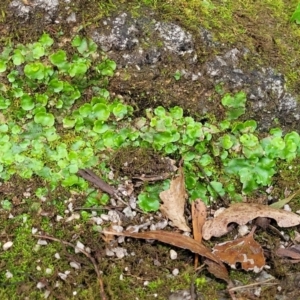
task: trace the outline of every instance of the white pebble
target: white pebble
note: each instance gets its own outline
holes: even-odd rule
[[[167,226],[168,222],[168,221],[164,219],[164,220],[161,221],[156,224],[156,226],[157,230],[161,230],[165,228]]]
[[[68,274],[63,273],[59,272],[58,275],[64,282],[67,278],[67,276]]]
[[[36,269],[37,271],[41,271],[41,267],[39,266],[37,266]]]
[[[280,286],[278,286],[277,289],[280,293],[282,291],[282,287]]]
[[[106,247],[105,253],[106,251],[106,256],[111,256],[109,257],[114,256],[114,252],[111,250],[107,248]]]
[[[29,198],[31,195],[31,193],[29,192],[24,192],[23,195],[25,198]]]
[[[176,251],[172,249],[170,251],[170,258],[173,260],[177,259],[177,255],[178,256]]]
[[[244,236],[249,233],[249,229],[247,225],[241,225],[238,227],[238,231],[240,236]]]
[[[150,231],[154,231],[158,229],[157,228],[155,224],[151,224],[150,229]]]
[[[41,282],[38,282],[37,284],[37,288],[40,289],[44,288],[45,286],[45,284]]]
[[[93,217],[90,219],[98,225],[101,225],[103,223],[103,219],[99,217]]]
[[[13,274],[9,271],[7,270],[5,274],[5,276],[8,280],[9,279],[13,277]]]
[[[258,288],[255,288],[254,294],[256,297],[260,297],[261,293],[261,287],[256,287]]]
[[[32,231],[31,229],[32,234],[36,234],[38,230],[37,228],[33,227],[32,226]]]
[[[77,213],[73,213],[70,217],[66,219],[66,222],[69,222],[73,220],[79,220],[80,219],[80,215]]]
[[[70,266],[75,269],[80,269],[81,267],[82,266],[78,263],[73,261],[71,263],[70,261]]]
[[[57,259],[60,259],[60,254],[59,253],[55,253],[54,257]]]
[[[143,284],[144,286],[148,286],[149,285],[149,281],[145,281]]]
[[[50,268],[46,268],[45,273],[47,274],[51,274],[52,273],[52,269]]]
[[[69,203],[68,205],[68,209],[71,213],[73,210],[73,203]]]
[[[107,221],[109,221],[109,216],[105,214],[101,214],[100,216],[102,220]]]
[[[5,245],[4,243],[2,247],[4,251],[5,251],[12,247],[13,243],[12,241],[9,241],[5,243]]]
[[[287,211],[291,212],[292,211],[291,207],[287,204],[284,205],[284,210]]]
[[[40,199],[43,203],[44,202],[48,199],[44,196],[41,196]]]
[[[62,220],[64,218],[62,216],[58,215],[56,217],[56,221],[58,222]]]
[[[112,210],[108,212],[109,219],[112,223],[119,224],[120,222],[120,217],[119,215],[116,211]]]
[[[127,254],[127,250],[123,248],[119,247],[115,247],[115,248],[111,250],[116,254],[117,258],[121,259],[122,258]]]
[[[123,227],[118,225],[113,225],[112,227],[113,231],[120,233],[123,232]]]
[[[176,276],[179,274],[179,271],[176,267],[172,272],[173,275]]]
[[[119,244],[123,243],[125,241],[125,237],[123,236],[119,236],[117,240]]]
[[[46,245],[49,243],[45,240],[39,239],[37,243],[39,245]]]
[[[75,253],[81,253],[81,251],[79,250],[84,250],[85,247],[84,244],[79,241],[77,241],[75,249]]]

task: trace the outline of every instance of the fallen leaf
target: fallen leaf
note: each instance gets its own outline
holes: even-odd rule
[[[229,232],[228,227],[229,223],[236,223],[240,225],[244,225],[250,221],[254,219],[259,217],[263,217],[275,219],[280,227],[290,227],[295,226],[300,224],[300,216],[294,213],[290,212],[280,209],[276,209],[269,206],[253,203],[235,203],[226,209],[213,219],[206,221],[203,227],[202,232],[204,240],[209,240],[212,236],[219,237]]]
[[[103,233],[106,234],[116,235],[120,236],[124,236],[141,239],[152,239],[160,241],[183,249],[187,249],[194,253],[196,253],[200,255],[216,262],[221,263],[219,259],[215,255],[211,253],[210,249],[206,247],[202,244],[189,237],[183,235],[175,232],[161,231],[161,230],[146,232],[139,233],[121,232],[108,231],[104,230]]]
[[[255,219],[255,223],[254,224],[260,227],[264,230],[266,230],[270,224],[270,221],[272,221],[268,218],[259,217]]]
[[[201,199],[195,199],[191,204],[192,218],[193,234],[194,240],[200,243],[201,243],[202,237],[202,228],[205,222],[206,218],[206,207],[204,203]],[[198,263],[198,256],[196,253],[195,258],[195,269],[197,269]]]
[[[298,245],[287,248],[280,248],[276,251],[276,255],[280,256],[281,257],[288,257],[296,260],[300,260],[300,246]]]
[[[202,238],[202,228],[206,220],[206,207],[204,203],[201,199],[197,199],[191,203],[192,216],[193,232],[194,240],[201,242]]]
[[[208,271],[212,274],[217,278],[221,279],[229,283],[231,282],[229,276],[228,272],[224,264],[220,263],[217,263],[211,260],[207,259],[203,262],[208,266]]]
[[[164,216],[172,221],[173,225],[184,231],[190,232],[191,230],[187,225],[184,216],[184,208],[186,199],[185,198],[186,193],[185,189],[183,169],[180,166],[179,171],[179,175],[171,181],[170,187],[168,190],[161,192],[159,196],[163,203],[160,207],[160,210]]]
[[[284,199],[283,199],[271,204],[270,206],[273,208],[277,208],[278,209],[284,207],[284,205],[288,204],[295,196],[300,194],[300,190],[297,191],[288,197]]]
[[[256,227],[255,225],[251,232],[245,237],[240,238],[233,241],[223,243],[216,245],[213,249],[213,253],[222,261],[228,264],[235,269],[237,263],[241,263],[242,268],[247,271],[252,270],[257,273],[260,272],[265,265],[265,259],[262,247],[253,238],[254,231]]]

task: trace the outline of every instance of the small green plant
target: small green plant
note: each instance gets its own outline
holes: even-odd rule
[[[176,81],[180,80],[182,76],[182,73],[178,70],[177,70],[174,75],[173,77],[174,77]]]
[[[293,22],[297,22],[295,23],[300,24],[300,3],[299,3],[292,15],[290,20]]]
[[[262,138],[256,130],[258,124],[253,120],[239,121],[239,117],[245,112],[247,96],[243,91],[233,95],[220,92],[221,102],[226,110],[225,120],[201,122],[190,116],[185,116],[182,108],[177,106],[167,109],[161,106],[146,109],[144,116],[133,118],[133,107],[116,98],[112,99],[107,88],[107,78],[113,76],[117,64],[107,58],[96,55],[96,45],[91,39],[75,36],[71,43],[76,53],[71,56],[64,49],[52,50],[53,40],[48,34],[43,34],[37,43],[5,47],[0,55],[0,71],[3,79],[0,85],[0,108],[1,112],[0,131],[0,179],[9,180],[14,173],[24,178],[39,176],[49,182],[49,191],[59,184],[81,190],[88,190],[88,183],[77,175],[77,171],[82,168],[99,168],[104,176],[110,171],[105,162],[109,161],[109,154],[123,146],[152,148],[164,155],[183,159],[186,186],[190,199],[202,198],[206,202],[219,196],[229,197],[231,201],[240,201],[243,194],[248,194],[259,188],[270,185],[273,177],[278,171],[277,166],[279,161],[285,161],[289,163],[300,155],[300,138],[298,132],[290,132],[284,135],[279,128],[275,128]],[[168,187],[169,182],[165,181],[161,184],[147,185],[138,197],[138,204],[145,211],[155,211],[159,209],[159,193]],[[104,194],[100,200],[92,190],[86,201],[86,207],[102,205],[108,202],[108,195]],[[45,197],[46,190],[37,190],[36,197]],[[4,202],[2,206],[9,208],[9,203]],[[90,213],[85,213],[87,219]]]

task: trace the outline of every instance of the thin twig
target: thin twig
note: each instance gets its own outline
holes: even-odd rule
[[[268,279],[264,281],[250,284],[241,286],[233,287],[227,290],[231,292],[234,291],[246,288],[249,288],[260,285],[277,285],[280,283],[271,283],[270,281],[274,280],[274,279],[272,278]]]
[[[94,258],[86,251],[78,247],[77,247],[71,243],[67,242],[68,241],[61,240],[57,238],[45,235],[32,235],[37,238],[46,239],[62,243],[63,244],[71,247],[75,249],[75,248],[80,252],[84,254],[91,262],[97,275],[98,281],[100,288],[101,299],[103,300],[107,300],[107,298],[104,290],[104,286],[101,274],[99,270],[96,262]]]
[[[98,208],[92,207],[77,207],[72,210],[76,211],[83,210],[90,211],[94,211],[109,210],[113,209],[122,210],[126,207],[124,206],[102,206],[100,207],[96,207]]]
[[[112,186],[107,183],[92,171],[93,170],[87,169],[81,169],[76,173],[80,176],[86,180],[94,184],[96,187],[109,194],[110,196],[115,198],[125,205],[128,206],[128,202],[127,204],[118,194],[118,191]]]

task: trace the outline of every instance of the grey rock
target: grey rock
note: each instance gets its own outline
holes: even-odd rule
[[[159,33],[164,42],[165,47],[170,51],[177,54],[184,55],[185,53],[189,53],[193,52],[193,44],[192,35],[189,33],[185,31],[179,26],[175,24],[171,23],[156,22],[155,28]]]
[[[32,1],[31,5],[25,5],[22,1],[18,0],[13,0],[9,5],[9,7],[12,11],[15,16],[20,18],[24,20],[22,21],[26,21],[29,19],[30,15],[35,13],[37,9],[42,9],[45,13],[45,17],[44,15],[45,21],[46,23],[51,21],[51,20],[56,13],[58,9],[59,1],[57,0],[38,0]]]
[[[179,290],[181,291],[177,291],[173,293],[169,296],[168,300],[191,300],[192,298],[190,292],[187,290]]]

